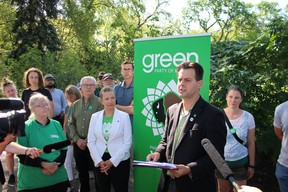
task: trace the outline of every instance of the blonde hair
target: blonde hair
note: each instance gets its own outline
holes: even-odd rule
[[[15,88],[15,86],[14,82],[9,79],[6,77],[5,76],[2,80],[2,90],[4,93],[4,89],[8,86],[13,85]]]
[[[76,100],[80,99],[81,97],[81,93],[79,89],[74,85],[70,85],[66,87],[65,92],[65,96],[67,97],[69,95],[74,95]]]
[[[6,87],[10,86],[14,87],[16,96],[17,94],[17,89],[13,81],[12,81],[6,77],[5,76],[2,80],[1,87],[1,89],[4,95],[6,95],[5,90]]]
[[[115,96],[115,92],[114,89],[109,86],[106,86],[102,88],[99,95],[102,100],[103,93],[109,92],[113,92]]]

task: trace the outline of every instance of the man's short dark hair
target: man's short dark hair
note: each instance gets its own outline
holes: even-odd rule
[[[125,61],[121,63],[121,68],[123,65],[130,64],[132,65],[132,69],[134,70],[134,66],[133,62],[132,62],[129,60],[125,60]]]
[[[203,78],[204,71],[202,67],[199,63],[195,62],[182,62],[181,64],[177,66],[177,72],[178,72],[182,69],[193,69],[195,70],[196,78],[197,81],[204,79]]]

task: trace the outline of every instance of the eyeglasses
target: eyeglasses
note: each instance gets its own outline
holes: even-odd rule
[[[81,86],[86,87],[84,88],[93,87],[96,85],[94,84],[82,84]]]
[[[43,104],[45,105],[40,105],[34,107],[36,108],[37,107],[42,108],[49,107],[49,104]]]
[[[101,80],[103,79],[103,76],[98,76],[98,79]]]

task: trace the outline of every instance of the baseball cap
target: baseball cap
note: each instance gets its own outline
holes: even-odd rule
[[[55,80],[55,79],[52,74],[46,74],[44,77],[44,79],[51,79]]]
[[[102,80],[104,80],[104,81],[109,78],[114,80],[114,78],[112,74],[111,73],[107,73],[103,76]]]

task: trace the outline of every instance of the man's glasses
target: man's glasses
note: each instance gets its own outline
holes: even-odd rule
[[[94,84],[82,84],[81,86],[86,87],[84,88],[93,87],[96,85]]]
[[[101,80],[103,79],[103,76],[98,76],[98,79]]]

